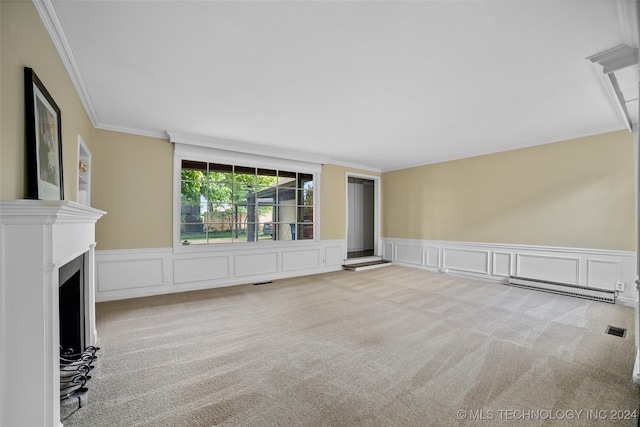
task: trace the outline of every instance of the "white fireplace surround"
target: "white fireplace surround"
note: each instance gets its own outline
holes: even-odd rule
[[[60,419],[59,360],[59,323],[58,302],[59,268],[79,256],[85,253],[85,339],[87,344],[96,345],[94,280],[95,274],[95,222],[106,213],[71,201],[3,200],[0,204],[0,377],[0,426],[62,426]]]

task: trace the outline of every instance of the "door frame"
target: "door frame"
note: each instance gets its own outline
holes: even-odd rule
[[[381,251],[380,228],[380,210],[381,206],[380,199],[380,177],[347,171],[345,175],[345,250],[347,251],[345,254],[345,260],[348,256],[348,243],[349,221],[349,178],[358,178],[373,181],[374,185],[374,256],[382,256]]]

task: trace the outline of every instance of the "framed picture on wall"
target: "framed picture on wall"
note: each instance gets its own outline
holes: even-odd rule
[[[26,153],[28,192],[28,198],[47,200],[64,200],[63,184],[61,111],[49,93],[35,73],[30,67],[24,67],[25,87],[26,139]]]

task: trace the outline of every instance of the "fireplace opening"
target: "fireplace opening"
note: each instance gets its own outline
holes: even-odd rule
[[[87,345],[87,318],[90,314],[89,309],[86,305],[85,287],[88,283],[85,279],[85,253],[59,268],[59,300],[60,376],[60,416],[64,419],[83,406],[82,400],[88,391],[86,385],[97,358],[96,354],[98,347]]]
[[[85,306],[84,283],[84,253],[59,269],[59,326],[61,356],[75,354],[82,352],[86,345],[85,330]]]

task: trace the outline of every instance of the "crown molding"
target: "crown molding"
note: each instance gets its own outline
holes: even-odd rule
[[[238,141],[228,140],[203,136],[171,131],[166,131],[170,143],[177,144],[184,144],[201,147],[221,150],[235,153],[239,153],[297,161],[318,164],[324,164],[328,163],[330,159],[325,156],[277,148]]]
[[[628,130],[632,131],[633,123],[637,118],[631,116],[626,106],[626,99],[634,99],[627,97],[625,100],[625,95],[620,87],[616,73],[626,68],[635,67],[637,73],[639,57],[637,48],[622,44],[586,58],[592,64],[596,75],[605,90],[613,105],[617,114]]]
[[[32,0],[33,3],[47,31],[51,38],[63,64],[74,86],[82,104],[93,126],[98,127],[99,122],[88,92],[84,83],[78,66],[60,20],[53,4],[52,0]]]
[[[135,128],[131,128],[119,126],[107,125],[100,124],[100,125],[94,127],[97,129],[106,131],[122,133],[131,135],[135,135],[154,138],[161,139],[167,141],[167,133],[165,132],[148,131],[140,129]]]
[[[348,162],[344,162],[339,160],[331,159],[328,163],[332,165],[343,167],[351,169],[357,169],[370,172],[379,173],[383,173],[382,169],[366,165]]]

